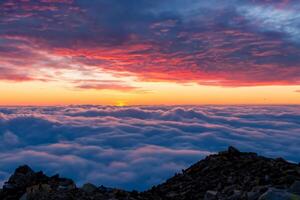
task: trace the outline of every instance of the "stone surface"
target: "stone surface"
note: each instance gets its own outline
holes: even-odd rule
[[[96,190],[97,192],[97,187],[94,185],[90,183],[87,183],[83,185],[81,189],[85,192],[89,194],[91,194],[95,192]]]
[[[209,191],[211,190],[207,191],[205,195],[204,200],[217,200],[217,198],[218,192],[216,191]]]
[[[288,191],[295,194],[300,195],[300,181],[295,181],[291,186]]]
[[[285,190],[282,190],[273,188],[269,188],[269,190],[261,196],[260,196],[259,200],[300,200],[300,196],[290,193]]]
[[[27,193],[24,193],[20,198],[19,200],[27,200]]]

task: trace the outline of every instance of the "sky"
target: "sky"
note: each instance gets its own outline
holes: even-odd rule
[[[18,165],[28,164],[35,170],[43,170],[49,175],[57,174],[74,179],[78,185],[86,182],[119,188],[144,190],[167,179],[176,173],[210,154],[223,150],[232,145],[244,151],[253,151],[269,157],[282,157],[292,162],[299,162],[300,106],[291,104],[300,104],[300,0],[66,0],[0,0],[0,187]]]
[[[24,164],[28,164],[36,171],[42,170],[49,176],[59,173],[63,177],[72,178],[78,186],[88,182],[98,185],[121,188],[129,190],[136,189],[141,191],[163,182],[170,177],[200,160],[210,154],[226,150],[230,144],[243,151],[249,151],[273,158],[282,157],[288,161],[296,163],[300,162],[300,136],[300,106],[160,106],[138,106],[124,107],[108,106],[72,105],[74,106],[46,107],[0,107],[0,186],[4,183],[17,167]]]
[[[300,2],[296,0],[164,0],[42,0],[0,0],[0,105],[59,105],[82,104],[117,105],[164,105],[187,104],[300,104]]]

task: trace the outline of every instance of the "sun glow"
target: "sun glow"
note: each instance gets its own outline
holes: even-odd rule
[[[128,106],[126,105],[128,104],[124,101],[117,101],[115,105],[115,106],[120,107]]]
[[[0,95],[0,105],[59,105],[82,104],[112,105],[122,107],[130,105],[169,105],[186,104],[190,105],[201,104],[300,104],[300,95],[298,86],[277,86],[228,88],[220,87],[202,86],[195,84],[185,85],[170,83],[145,83],[143,82],[135,83],[136,87],[148,92],[142,92],[134,90],[125,91],[105,90],[94,90],[72,89],[72,85],[69,85],[64,82],[36,82],[32,81],[24,82],[22,84],[0,81],[0,93],[6,95]]]

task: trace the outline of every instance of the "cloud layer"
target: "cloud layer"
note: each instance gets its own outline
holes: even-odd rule
[[[229,145],[233,145],[245,151],[255,151],[263,155],[275,157],[282,156],[291,161],[299,162],[300,126],[300,106],[272,106],[268,107],[252,106],[209,106],[153,107],[149,106],[121,107],[86,106],[68,106],[64,107],[0,107],[0,181],[4,181],[16,166],[26,163],[30,165],[36,170],[44,170],[49,174],[59,173],[65,176],[73,178],[78,184],[89,182],[128,189],[136,189],[143,190],[161,182],[175,173],[199,160],[207,155],[224,149]]]
[[[127,1],[119,0],[100,0],[96,1],[74,0],[57,1],[53,0],[26,0],[20,1],[9,0],[0,2],[0,80],[20,81],[39,80],[50,81],[56,78],[55,73],[62,69],[72,70],[77,72],[95,74],[102,70],[115,74],[132,75],[144,81],[194,82],[205,85],[238,86],[269,85],[298,85],[300,81],[300,26],[299,1],[293,0],[230,0],[226,1],[216,0],[207,1],[191,0],[182,1],[178,0],[164,0],[160,1],[136,0]],[[98,88],[103,89],[103,85],[88,85],[88,88]],[[121,89],[131,87],[124,85]],[[49,74],[49,70],[54,73]]]

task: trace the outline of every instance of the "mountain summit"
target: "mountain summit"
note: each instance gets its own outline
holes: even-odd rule
[[[259,156],[255,153],[249,153],[241,152],[233,147],[229,147],[228,150],[209,156],[176,175],[160,185],[154,187],[144,192],[133,191],[129,192],[118,189],[107,188],[103,186],[97,187],[92,184],[88,183],[79,188],[75,184],[71,179],[61,178],[58,174],[51,177],[46,176],[43,172],[34,172],[30,167],[25,165],[17,168],[14,173],[4,185],[0,193],[0,200],[55,200],[60,199],[73,200],[296,200],[300,199],[300,166],[286,161],[282,158],[273,159]]]

